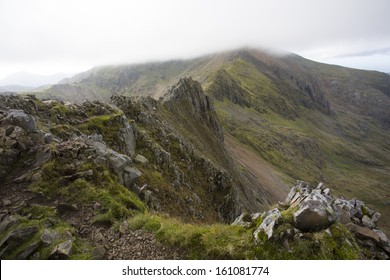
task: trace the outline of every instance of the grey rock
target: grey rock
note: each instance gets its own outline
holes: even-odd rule
[[[234,225],[249,226],[251,223],[252,219],[250,215],[246,213],[242,213],[241,215],[237,217],[233,223],[230,225]]]
[[[374,212],[374,213],[371,218],[371,221],[375,224],[377,224],[378,220],[380,219],[381,215],[379,212]]]
[[[51,144],[49,143],[53,142],[54,138],[52,134],[50,133],[45,133],[44,136],[44,140],[45,144]]]
[[[298,211],[293,214],[294,221],[295,223],[295,227],[299,229],[304,232],[315,231],[328,228],[337,218],[336,214],[327,198],[321,194],[313,191],[300,203],[300,207]]]
[[[7,112],[8,113],[6,117],[2,119],[1,124],[4,125],[11,125],[18,126],[29,132],[32,132],[37,130],[36,125],[34,117],[26,114],[23,110],[18,110],[12,109]]]
[[[53,244],[54,242],[60,238],[60,234],[57,232],[52,230],[46,229],[45,229],[40,238],[42,242],[45,246]]]
[[[30,226],[30,227],[19,228],[14,230],[11,232],[5,237],[3,239],[0,243],[0,247],[4,247],[2,246],[7,245],[10,247],[18,246],[19,245],[32,237],[38,232],[38,228],[34,226]]]
[[[171,157],[170,153],[166,152],[165,150],[161,150],[161,157],[163,166],[168,167],[170,165],[171,161]]]
[[[293,252],[288,241],[288,239],[284,239],[283,243],[283,247],[289,252],[292,253]]]
[[[3,207],[7,207],[11,205],[13,203],[8,199],[3,199],[2,201]]]
[[[91,134],[93,135],[89,135],[88,138],[90,140],[99,142],[103,142],[103,136],[100,134]]]
[[[349,201],[342,199],[338,198],[334,200],[332,205],[334,210],[335,210],[337,216],[338,216],[341,223],[346,224],[350,222],[351,221],[351,217],[353,217],[354,205]]]
[[[257,244],[259,240],[258,239],[258,234],[262,231],[267,235],[268,239],[272,238],[274,226],[277,224],[278,220],[281,216],[281,212],[276,208],[265,213],[265,218],[253,234],[254,234],[255,242]]]
[[[177,190],[179,190],[181,185],[179,180],[175,179],[173,182],[173,187]]]
[[[144,189],[140,192],[140,195],[139,195],[142,201],[146,203],[147,204],[149,204],[152,200],[152,192],[150,190]]]
[[[375,229],[375,224],[368,216],[364,215],[362,218],[362,221],[361,219],[363,226],[373,229],[374,227]]]
[[[354,233],[355,233],[356,236],[361,239],[370,239],[376,242],[376,243],[380,243],[380,239],[378,234],[372,230],[368,228],[362,227],[358,225],[351,223],[346,225],[348,229]]]
[[[1,233],[5,231],[13,225],[17,223],[18,221],[18,219],[12,215],[8,215],[10,216],[6,216],[0,224],[0,233]]]
[[[374,232],[378,235],[379,239],[379,244],[383,246],[389,246],[390,248],[390,241],[384,232],[383,232],[379,230],[373,229]]]
[[[123,184],[128,187],[131,187],[133,183],[138,178],[142,175],[142,172],[138,170],[138,169],[134,167],[127,166],[124,168],[123,175]]]
[[[126,146],[127,154],[131,157],[133,157],[135,155],[136,143],[136,130],[134,126],[134,125],[127,124],[127,119],[123,120],[126,124],[124,130],[123,128],[123,133],[124,141]]]
[[[67,259],[71,256],[72,250],[72,241],[70,240],[66,240],[68,241],[63,242],[58,245],[54,247],[49,257],[49,259],[60,259],[62,260]]]
[[[166,94],[161,99],[164,105],[174,114],[190,114],[207,125],[218,139],[222,142],[224,138],[222,128],[219,122],[212,102],[210,98],[204,94],[201,84],[197,81],[194,81],[190,76],[185,78],[181,78],[177,84],[170,88]],[[190,106],[185,108],[184,110],[182,105],[183,101]]]
[[[13,126],[10,126],[6,127],[5,131],[4,135],[5,133],[5,136],[10,136],[14,130],[16,128]]]
[[[109,148],[108,150],[110,154],[108,158],[107,158],[111,168],[114,170],[119,170],[123,168],[128,164],[131,163],[131,159],[128,157],[122,154],[117,153],[112,150],[110,152]]]
[[[355,199],[350,201],[354,204],[354,209],[353,207],[351,215],[357,218],[360,219],[363,217],[363,212],[362,210],[365,205],[364,202],[363,202],[359,200]]]
[[[139,154],[137,154],[137,155],[134,159],[135,162],[139,163],[144,164],[148,163],[148,159],[143,156]]]
[[[328,188],[325,189],[321,192],[325,195],[328,195],[329,197],[330,193],[330,189]]]
[[[100,240],[101,242],[104,238],[103,234],[100,232],[98,232],[95,236],[95,240],[99,242]]]
[[[129,225],[127,221],[125,221],[121,223],[119,227],[119,231],[122,235],[126,234],[127,231],[129,227]]]
[[[102,246],[97,246],[99,247],[95,247],[92,252],[92,259],[95,260],[102,260],[106,258],[107,250]]]

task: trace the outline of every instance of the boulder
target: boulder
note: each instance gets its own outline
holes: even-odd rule
[[[68,241],[63,242],[58,245],[54,247],[49,257],[49,259],[58,259],[62,260],[67,259],[71,256],[72,250],[72,241],[70,240],[66,240]]]
[[[52,244],[57,240],[60,238],[60,234],[58,232],[47,229],[45,229],[40,238],[43,244],[47,246]]]
[[[336,214],[331,205],[330,201],[319,192],[313,190],[299,205],[299,210],[293,214],[294,221],[295,223],[295,227],[304,232],[308,232],[320,230],[328,228],[333,222],[337,219]]]
[[[347,224],[351,222],[351,217],[353,216],[352,212],[353,213],[354,206],[351,202],[340,198],[336,198],[333,202],[332,206],[335,211],[337,216],[338,216],[339,221],[343,224]]]
[[[141,171],[134,167],[127,166],[124,168],[123,175],[123,185],[127,187],[131,187],[133,183],[136,179],[142,175]]]
[[[386,234],[379,230],[373,229],[374,232],[378,235],[379,239],[379,243],[378,245],[383,249],[389,254],[390,254],[390,241],[386,235]]]
[[[148,159],[143,156],[139,154],[137,154],[137,155],[134,159],[135,162],[139,163],[144,164],[148,163]]]
[[[7,116],[1,120],[1,124],[4,125],[9,125],[18,126],[29,132],[37,131],[36,130],[36,123],[34,117],[26,114],[23,110],[18,110],[12,109],[7,112]]]
[[[264,216],[265,216],[262,222],[259,227],[255,230],[254,235],[256,245],[259,242],[258,237],[259,233],[263,231],[267,236],[269,240],[271,238],[273,234],[273,230],[278,221],[278,220],[281,216],[281,211],[280,213],[279,209],[275,208],[265,213]]]
[[[370,239],[376,242],[376,243],[380,243],[380,238],[378,234],[372,230],[368,228],[364,227],[362,227],[353,223],[351,223],[346,225],[348,229],[354,233],[359,239]]]

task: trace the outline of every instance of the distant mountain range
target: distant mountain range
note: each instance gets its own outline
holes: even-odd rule
[[[40,75],[28,72],[17,72],[6,77],[0,80],[0,92],[8,92],[6,91],[16,92],[29,91],[42,86],[55,84],[65,78],[72,76],[72,74],[66,73],[59,73],[51,75]]]

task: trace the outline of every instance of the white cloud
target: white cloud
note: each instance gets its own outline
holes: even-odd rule
[[[313,59],[318,59],[350,53],[357,53],[390,47],[390,18],[387,13],[390,9],[390,0],[324,0],[320,1],[306,0],[287,1],[275,0],[264,1],[258,0],[200,0],[196,1],[176,0],[136,0],[132,1],[110,0],[0,0],[0,77],[15,71],[25,70],[45,74],[52,72],[72,72],[84,70],[95,65],[124,62],[129,63],[156,60],[191,57],[217,51],[250,45],[289,50]]]

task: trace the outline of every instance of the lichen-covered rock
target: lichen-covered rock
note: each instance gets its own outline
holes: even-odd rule
[[[260,232],[264,232],[267,236],[269,240],[271,238],[273,234],[273,230],[278,221],[281,216],[281,212],[276,208],[264,213],[264,218],[262,222],[259,226],[255,231],[254,233],[255,243],[258,243],[259,239],[258,235],[259,235]]]
[[[334,211],[329,200],[324,197],[320,192],[312,191],[307,197],[303,199],[299,205],[299,210],[293,214],[295,225],[295,227],[304,232],[309,231],[314,231],[328,228],[336,219],[336,216]]]
[[[52,230],[46,229],[45,229],[40,238],[42,243],[45,245],[50,245],[52,244],[62,236],[57,232]]]
[[[67,240],[67,241],[61,243],[54,247],[49,257],[49,259],[61,259],[59,260],[69,259],[72,253],[72,242],[71,240]]]

